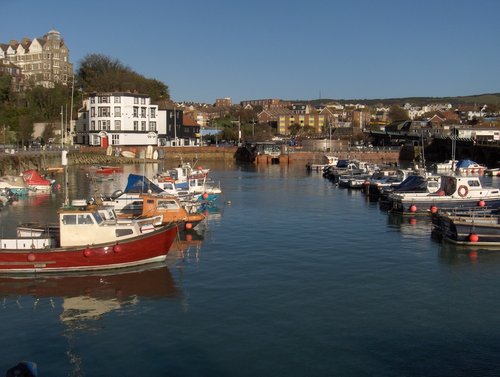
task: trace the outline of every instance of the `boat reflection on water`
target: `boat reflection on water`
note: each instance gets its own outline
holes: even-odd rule
[[[190,260],[193,256],[197,262],[199,261],[201,253],[201,248],[204,238],[204,231],[196,229],[187,230],[179,231],[178,236],[172,245],[166,258],[181,258],[185,260],[183,261]]]
[[[118,309],[127,304],[135,304],[142,298],[152,299],[161,298],[180,298],[182,295],[165,263],[161,263],[137,268],[106,273],[68,274],[48,274],[41,276],[14,276],[0,275],[0,296],[5,298],[12,297],[16,299],[23,296],[31,297],[35,299],[34,305],[40,305],[40,299],[50,299],[52,303],[58,298],[62,299],[60,321],[74,328],[79,328],[78,322],[99,319],[102,315]]]
[[[394,213],[388,213],[388,223],[389,227],[395,228],[399,230],[404,237],[415,238],[430,237],[432,228],[430,218],[406,216],[400,214]]]
[[[469,264],[473,263],[490,264],[494,265],[496,264],[500,265],[500,251],[498,249],[489,249],[482,247],[475,247],[456,245],[445,242],[446,243],[441,243],[439,251],[439,260],[445,264],[454,265]]]

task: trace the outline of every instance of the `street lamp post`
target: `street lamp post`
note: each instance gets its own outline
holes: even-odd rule
[[[238,147],[242,146],[241,145],[241,121],[239,116],[238,118]]]
[[[177,145],[177,132],[176,127],[177,129],[176,118],[176,112],[175,103],[174,106],[174,115],[173,113],[174,117],[174,143],[176,147]]]

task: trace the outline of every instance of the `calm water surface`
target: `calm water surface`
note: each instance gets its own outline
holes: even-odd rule
[[[476,254],[440,244],[430,238],[430,222],[390,216],[379,210],[377,203],[368,203],[360,192],[337,188],[319,174],[308,175],[303,166],[284,166],[246,167],[213,165],[211,174],[222,186],[225,195],[190,241],[179,241],[170,259],[166,265],[105,275],[19,280],[0,278],[1,345],[0,373],[23,359],[38,362],[40,376],[288,376],[500,376],[500,253],[478,250]],[[64,196],[60,194],[31,197],[1,211],[2,233],[7,234],[19,221],[52,219]],[[81,168],[70,169],[68,192],[71,197],[86,197],[124,187],[128,171],[141,172],[141,167],[127,165],[125,173],[112,181],[92,185]],[[148,174],[159,167],[147,166],[144,171]]]

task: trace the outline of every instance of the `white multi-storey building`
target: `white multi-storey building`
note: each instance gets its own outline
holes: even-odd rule
[[[106,147],[111,146],[151,145],[156,146],[160,135],[166,135],[166,116],[160,116],[158,106],[151,104],[150,98],[146,95],[119,92],[115,93],[93,93],[85,100],[82,108],[79,112],[79,117],[76,127],[75,144]]]

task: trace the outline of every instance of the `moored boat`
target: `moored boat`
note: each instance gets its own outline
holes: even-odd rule
[[[95,172],[97,174],[111,174],[119,172],[123,172],[123,167],[121,166],[101,166],[97,168]]]
[[[169,249],[178,231],[177,222],[157,226],[158,218],[147,218],[135,220],[123,220],[117,218],[112,210],[93,206],[84,205],[80,206],[68,206],[61,209],[58,214],[59,218],[58,227],[51,226],[46,229],[29,224],[21,225],[22,231],[21,236],[0,239],[0,272],[13,273],[40,273],[89,271],[121,268],[156,262],[165,260]]]
[[[445,209],[460,208],[473,208],[488,207],[497,208],[500,204],[500,189],[493,187],[483,187],[479,177],[475,176],[442,176],[440,188],[437,192],[431,194],[427,193],[396,193],[392,195],[392,207],[391,211],[404,214],[427,214]]]
[[[50,192],[56,180],[50,180],[42,176],[37,170],[31,169],[32,170],[27,170],[22,173],[23,178],[27,185],[32,191],[39,192]]]
[[[138,207],[142,207],[142,211],[138,218],[141,218],[155,216],[161,216],[163,223],[177,222],[183,225],[181,226],[188,230],[193,228],[206,218],[204,215],[196,212],[192,213],[189,213],[174,196],[157,195],[146,193],[148,194],[140,194],[140,198],[136,201],[134,211],[135,212]],[[126,209],[117,214],[119,218],[133,218],[134,214],[129,214]]]
[[[466,160],[460,160],[457,162],[455,172],[458,174],[466,175],[473,174],[482,175],[487,168],[486,166],[477,163],[477,162],[470,160],[464,159]]]
[[[432,214],[433,234],[443,241],[459,245],[476,247],[480,246],[487,247],[500,247],[500,217],[497,210],[478,210],[474,211],[451,211]]]
[[[308,162],[306,166],[307,171],[324,171],[325,168],[331,166],[335,167],[339,161],[338,157],[329,155],[325,155],[324,154],[322,163],[318,163]]]
[[[135,153],[131,151],[125,151],[127,150],[120,152],[121,156],[122,156],[126,158],[135,158],[136,156],[136,154]]]
[[[5,175],[5,176],[0,177],[0,189],[8,189],[14,194],[18,196],[26,196],[29,192],[29,188],[22,176]]]

